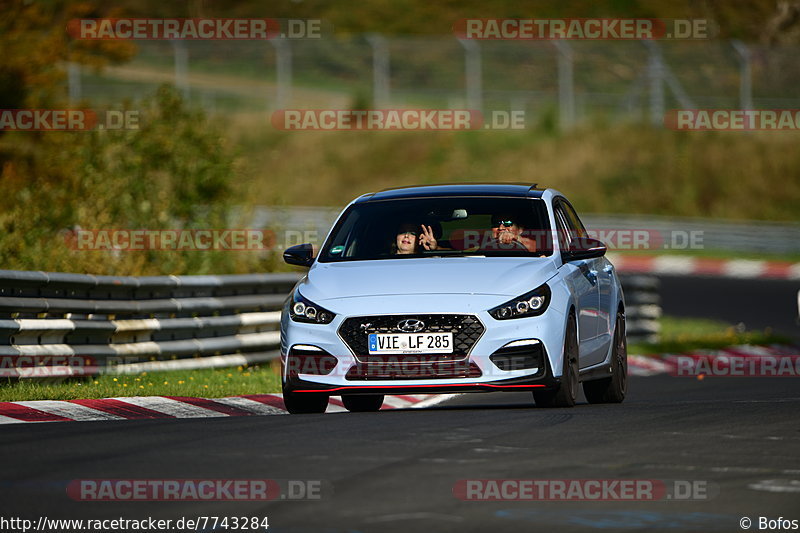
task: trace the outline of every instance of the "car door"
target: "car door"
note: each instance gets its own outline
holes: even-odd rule
[[[597,316],[599,301],[599,297],[596,277],[591,274],[593,260],[577,260],[566,263],[561,267],[569,270],[565,277],[568,284],[574,292],[578,302],[577,317],[578,321],[580,366],[585,367],[588,361],[594,361],[595,341],[598,334]],[[561,249],[567,249],[572,241],[581,235],[582,228],[575,227],[565,210],[565,202],[558,200],[554,203],[554,210],[559,242]]]
[[[615,282],[615,274],[613,264],[604,257],[599,259],[599,267],[597,276],[598,280],[599,304],[599,312],[598,335],[603,338],[605,343],[610,345],[612,341],[613,329],[615,325],[616,315],[616,303],[613,297],[613,289]]]
[[[588,273],[590,277],[596,281],[598,301],[597,308],[592,310],[597,328],[596,352],[587,358],[586,364],[594,364],[602,362],[607,354],[613,328],[617,313],[611,310],[612,285],[614,281],[614,267],[609,260],[604,257],[598,257],[587,261]],[[586,229],[571,204],[566,199],[563,203],[564,214],[567,218],[567,223],[578,231],[582,237],[587,235]]]

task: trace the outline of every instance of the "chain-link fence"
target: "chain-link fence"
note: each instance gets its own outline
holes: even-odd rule
[[[95,105],[116,105],[128,98],[137,98],[163,82],[174,83],[193,104],[211,112],[265,112],[289,108],[432,108],[525,111],[528,125],[549,119],[565,127],[595,118],[647,121],[661,125],[665,110],[673,108],[711,108],[768,109],[800,107],[800,67],[798,47],[769,48],[730,41],[467,41],[449,37],[390,37],[374,34],[350,37],[337,36],[319,39],[255,41],[137,41],[138,55],[130,62],[98,73],[75,65],[69,65],[69,98]]]

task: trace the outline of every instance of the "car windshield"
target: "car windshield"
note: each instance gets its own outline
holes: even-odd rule
[[[324,262],[476,255],[493,256],[544,256],[552,254],[551,232],[545,204],[541,199],[518,198],[464,197],[445,197],[384,200],[353,204],[340,219],[321,250],[319,261]]]

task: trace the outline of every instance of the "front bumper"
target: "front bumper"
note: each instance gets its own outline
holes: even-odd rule
[[[380,394],[389,395],[422,394],[462,393],[471,392],[514,392],[555,388],[557,381],[549,372],[545,372],[540,375],[528,376],[503,380],[478,382],[465,379],[461,382],[453,382],[443,383],[418,380],[414,383],[380,382],[372,382],[362,385],[338,385],[322,383],[305,379],[312,376],[305,376],[294,378],[289,378],[284,385],[284,391],[302,393],[314,392],[332,395],[355,394]]]
[[[294,323],[285,315],[282,321],[283,387],[286,392],[320,392],[332,395],[349,394],[420,394],[532,390],[554,388],[558,380],[551,369],[561,367],[560,361],[564,327],[559,313],[550,308],[543,315],[535,317],[498,321],[485,312],[468,313],[478,319],[485,328],[480,337],[463,357],[445,362],[437,361],[434,356],[408,356],[410,363],[401,356],[390,356],[397,358],[392,362],[409,371],[401,370],[387,379],[379,372],[372,372],[364,356],[357,356],[339,334],[339,328],[348,316],[338,315],[332,323],[327,325]],[[516,341],[534,341],[540,344],[543,362],[534,368],[503,370],[490,358],[502,348]],[[298,345],[313,346],[336,358],[332,370],[326,373],[304,372],[302,365],[296,366],[288,355]],[[426,357],[433,361],[434,373],[425,375],[421,370],[427,361],[419,362]],[[413,313],[382,313],[400,318]],[[436,310],[443,314],[465,314]]]

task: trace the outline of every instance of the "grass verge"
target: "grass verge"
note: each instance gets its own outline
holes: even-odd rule
[[[722,321],[702,318],[681,318],[665,316],[660,319],[661,329],[661,340],[657,343],[630,343],[628,349],[629,354],[643,355],[669,353],[684,353],[691,350],[702,349],[719,349],[734,345],[746,344],[761,345],[779,343],[791,343],[791,339],[775,334],[770,329],[748,331]]]
[[[188,370],[165,372],[144,372],[134,375],[110,375],[63,379],[53,378],[30,380],[10,380],[0,385],[0,401],[87,399],[132,396],[184,396],[214,398],[240,395],[274,393],[281,392],[280,377],[277,365],[256,365],[231,368]]]

